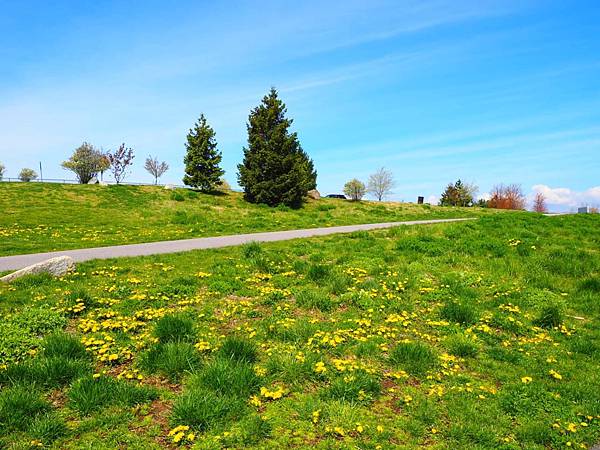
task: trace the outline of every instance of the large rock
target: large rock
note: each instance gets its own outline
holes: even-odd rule
[[[164,189],[169,190],[175,190],[175,186],[172,184],[166,184],[164,187]]]
[[[316,189],[308,191],[307,196],[312,199],[319,200],[321,197],[320,192],[317,190]]]
[[[62,256],[53,258],[47,260],[24,268],[0,278],[0,282],[10,282],[18,278],[28,275],[44,273],[48,273],[54,276],[62,276],[64,275],[75,267],[74,260],[68,256]]]
[[[93,177],[89,180],[87,184],[98,184],[99,182],[97,178],[97,177],[93,176],[95,177]]]

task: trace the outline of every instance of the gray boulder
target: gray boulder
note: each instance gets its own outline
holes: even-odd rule
[[[307,196],[312,199],[319,200],[321,197],[320,193],[318,190],[314,189],[308,191]]]
[[[7,283],[24,276],[28,275],[44,273],[48,273],[54,276],[63,276],[75,267],[74,260],[68,256],[62,256],[53,258],[47,260],[24,268],[0,278],[0,282],[5,282]]]
[[[164,189],[169,190],[175,190],[175,186],[172,184],[166,184],[164,187]]]
[[[98,177],[92,177],[88,182],[87,184],[98,184],[99,182],[97,178]]]

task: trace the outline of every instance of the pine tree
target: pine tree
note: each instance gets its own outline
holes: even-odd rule
[[[295,208],[301,206],[309,190],[316,188],[316,172],[312,161],[304,151],[301,146],[296,133],[288,132],[293,120],[285,117],[287,110],[284,103],[279,99],[276,89],[271,88],[270,92],[262,99],[262,103],[251,111],[247,125],[248,135],[248,146],[244,150],[244,162],[238,165],[238,180],[244,191],[246,200],[253,203],[261,203],[273,206],[281,204]]]
[[[219,186],[220,180],[225,171],[219,167],[222,157],[221,152],[217,150],[217,145],[214,131],[207,122],[203,114],[202,114],[192,130],[190,130],[187,136],[186,150],[187,152],[184,159],[185,169],[185,175],[183,179],[184,184],[194,187],[206,192],[215,190]]]

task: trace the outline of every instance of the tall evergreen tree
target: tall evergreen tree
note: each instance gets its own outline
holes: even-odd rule
[[[315,189],[317,175],[312,161],[304,151],[301,146],[296,133],[290,133],[289,128],[294,120],[284,117],[287,111],[285,105],[279,98],[276,90],[272,87],[270,92],[262,99],[262,103],[251,111],[247,125],[248,135],[248,146],[244,150],[244,162],[238,165],[238,182],[244,189],[246,200],[253,203],[262,203],[272,206],[281,204],[295,208],[301,206],[309,190]]]
[[[222,154],[218,150],[214,131],[207,122],[203,114],[202,114],[192,130],[191,128],[187,136],[185,163],[185,174],[183,180],[184,184],[197,188],[203,191],[213,191],[220,185],[220,178],[224,175],[224,170],[219,165],[222,159]]]

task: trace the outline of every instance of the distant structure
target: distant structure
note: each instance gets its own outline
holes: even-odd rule
[[[417,203],[419,204],[423,204],[424,202],[424,197],[422,196],[418,196]]]
[[[584,207],[579,207],[577,212],[579,213],[577,214],[586,214],[590,213],[590,208],[587,206],[582,206]]]

